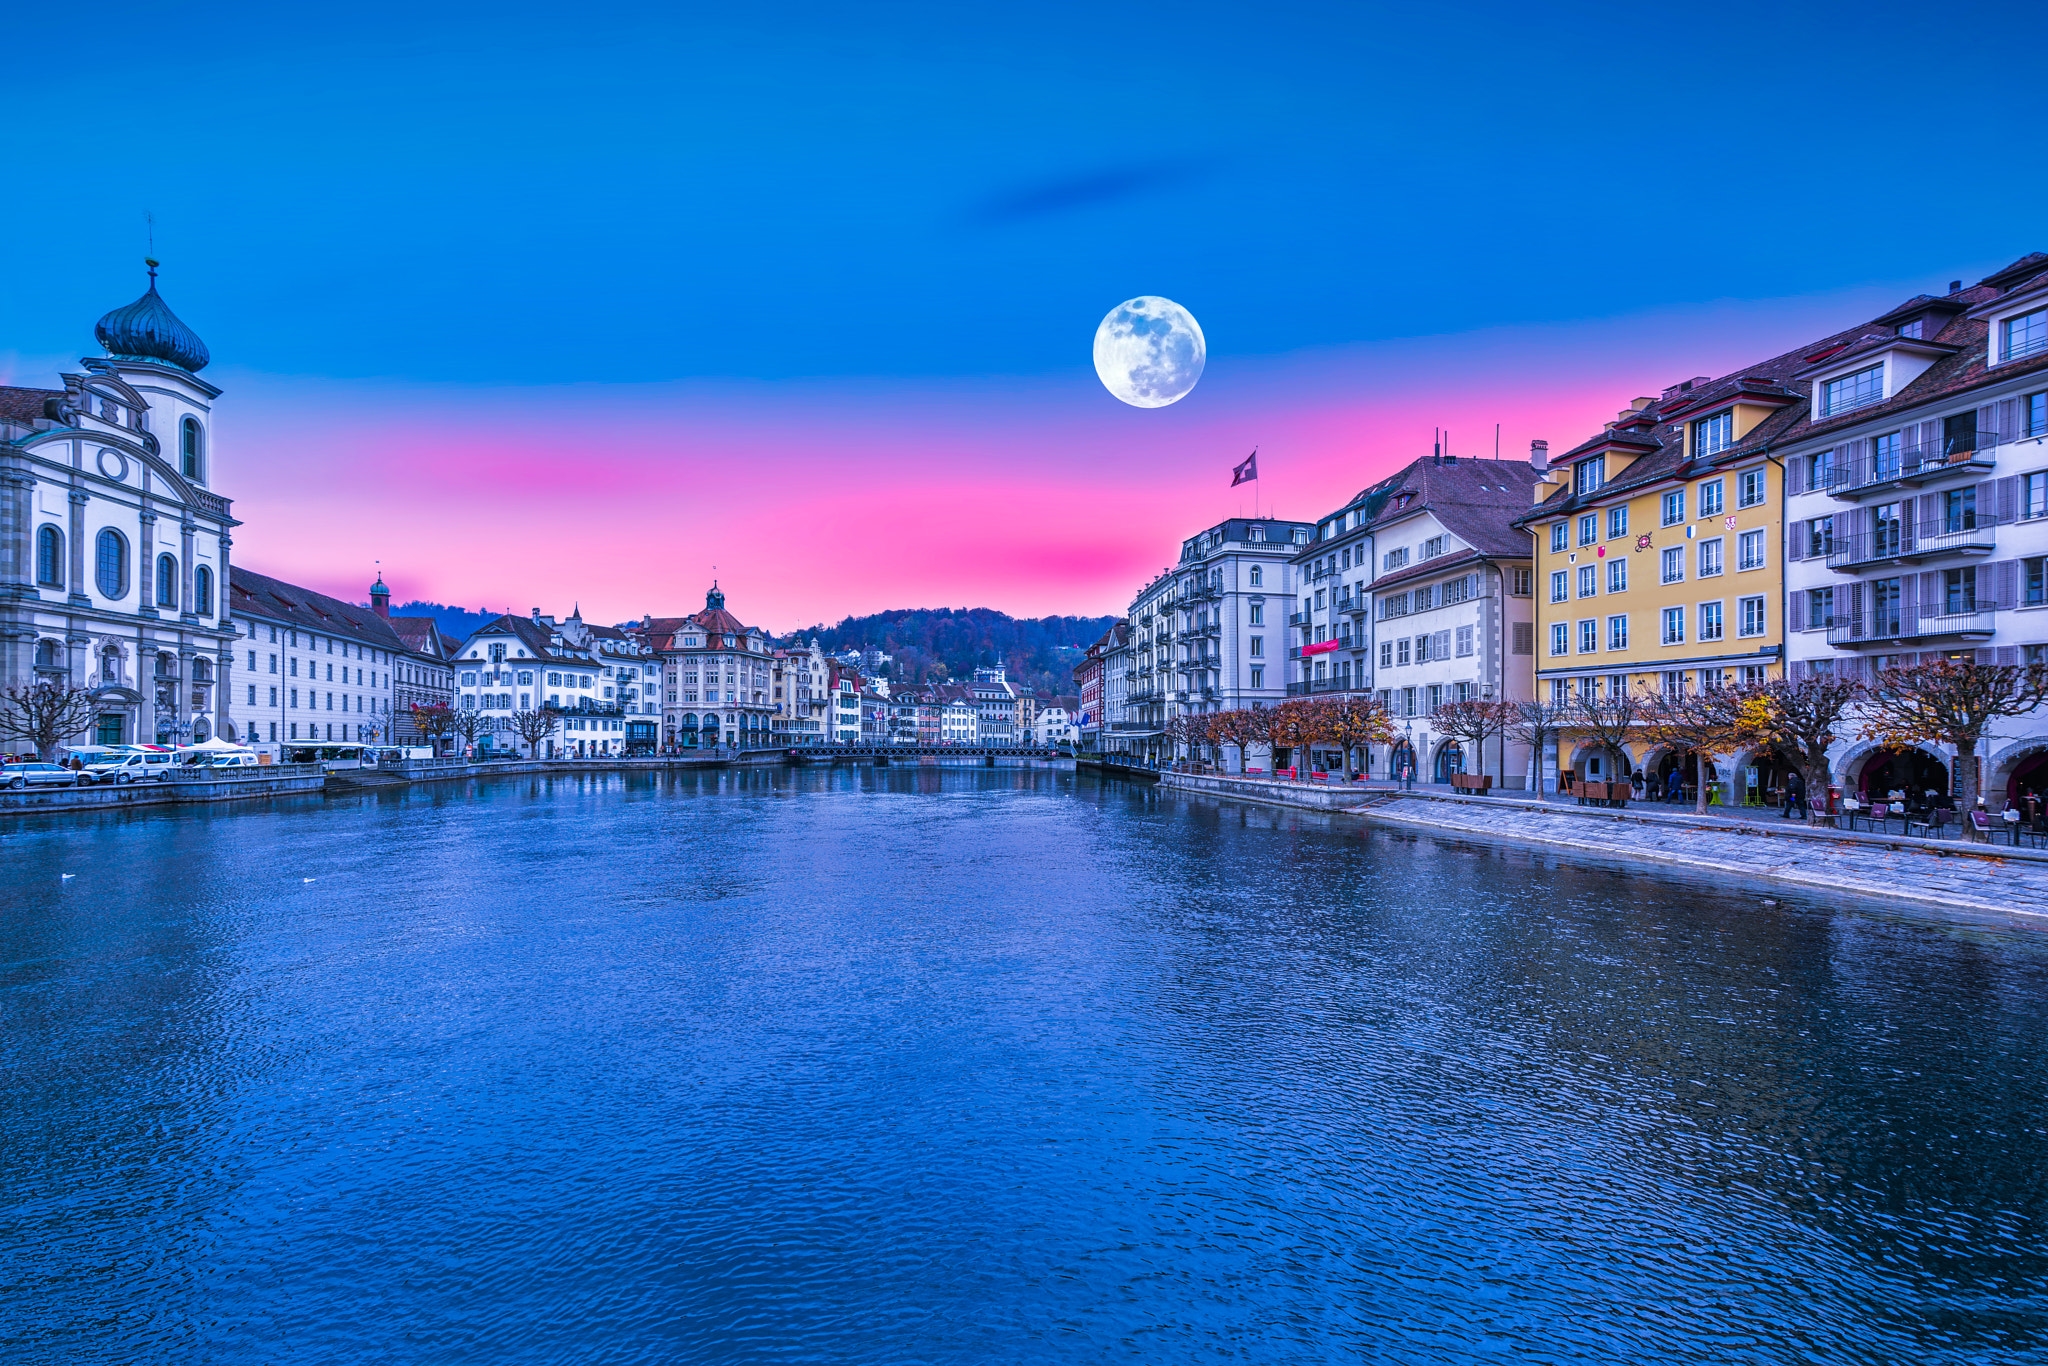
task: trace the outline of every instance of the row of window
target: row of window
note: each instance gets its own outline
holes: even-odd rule
[[[1453,683],[1380,690],[1378,700],[1391,716],[1414,717],[1432,714],[1448,702],[1463,702],[1471,700],[1478,694],[1470,680]]]
[[[1572,623],[1558,622],[1550,624],[1550,655],[1563,656],[1574,653],[1598,653],[1602,647],[1602,620],[1588,617]],[[1737,599],[1737,636],[1744,637],[1762,636],[1767,630],[1766,597],[1758,595]],[[1696,642],[1711,643],[1725,639],[1724,601],[1696,603]],[[1685,606],[1672,606],[1659,612],[1660,644],[1668,646],[1686,643],[1688,611]],[[1605,618],[1605,648],[1610,651],[1624,651],[1630,648],[1630,615],[1616,613]]]
[[[1605,537],[1601,535],[1602,514],[1598,511],[1583,513],[1576,520],[1576,542],[1580,547],[1593,545],[1602,539],[1613,540],[1629,535],[1629,509],[1625,504],[1605,509]],[[1767,499],[1767,471],[1762,466],[1735,475],[1738,509],[1762,505]],[[1725,514],[1726,479],[1717,478],[1701,482],[1693,492],[1697,517],[1704,519]],[[1688,489],[1681,488],[1668,491],[1661,497],[1661,525],[1667,527],[1685,523]],[[1570,548],[1574,524],[1561,520],[1550,525],[1550,552],[1563,553]]]
[[[1737,685],[1756,685],[1768,680],[1768,665],[1744,665],[1731,668],[1706,668],[1695,671],[1679,670],[1660,671],[1658,685],[1666,696],[1681,695],[1692,689],[1714,691]],[[1549,684],[1550,701],[1555,704],[1569,703],[1576,698],[1591,701],[1604,697],[1610,699],[1624,697],[1630,693],[1630,676],[1624,672],[1611,674],[1552,679]]]
[[[390,700],[376,697],[355,697],[352,707],[350,696],[343,693],[339,710],[347,712],[389,714]],[[322,693],[307,689],[305,705],[307,709],[323,709],[321,703]],[[299,688],[289,688],[285,693],[288,709],[298,709],[301,705]],[[280,704],[280,690],[276,685],[267,688],[267,706],[275,708]],[[258,705],[258,686],[250,683],[247,687],[246,704],[252,707]],[[335,693],[326,691],[324,710],[336,710]]]
[[[125,597],[129,590],[128,544],[120,532],[110,527],[97,533],[94,562],[95,584],[102,596],[114,601]],[[36,580],[39,586],[63,589],[66,584],[64,533],[55,525],[45,524],[38,529],[36,540]],[[157,558],[154,606],[171,611],[182,610],[177,559],[167,552]],[[200,616],[214,615],[214,571],[203,565],[195,568],[191,611]]]
[[[1738,572],[1763,569],[1766,563],[1765,532],[1761,529],[1738,536]],[[1724,571],[1724,541],[1719,537],[1697,543],[1696,577],[1702,579],[1720,576]],[[1681,546],[1666,547],[1660,554],[1660,584],[1683,583],[1686,571],[1685,549]],[[1610,594],[1628,591],[1628,560],[1618,556],[1606,560],[1605,591]],[[1583,599],[1599,595],[1602,586],[1599,564],[1579,566],[1576,572],[1576,596]],[[1550,576],[1550,603],[1562,603],[1570,600],[1573,584],[1570,570],[1556,570]]]
[[[1468,625],[1449,630],[1379,642],[1379,664],[1382,669],[1472,656],[1475,652],[1475,627]]]

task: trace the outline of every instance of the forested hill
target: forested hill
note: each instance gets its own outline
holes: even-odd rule
[[[1086,649],[1106,631],[1116,618],[1060,616],[1020,620],[992,609],[896,609],[843,620],[835,626],[816,626],[794,634],[805,643],[814,637],[826,651],[878,649],[895,658],[890,671],[897,680],[912,684],[970,678],[975,667],[999,664],[1007,669],[1010,680],[1027,689],[1063,694],[1074,691],[1072,671]]]
[[[463,640],[473,631],[504,613],[485,610],[473,610],[434,602],[412,601],[401,605],[395,605],[390,609],[393,616],[435,618],[442,632],[459,642]]]

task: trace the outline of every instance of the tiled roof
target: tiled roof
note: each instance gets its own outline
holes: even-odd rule
[[[64,391],[33,388],[0,386],[0,421],[9,421],[27,427],[45,416],[46,400],[63,397]]]
[[[351,639],[373,648],[396,651],[407,648],[390,623],[367,607],[358,606],[230,564],[229,610],[232,614],[260,618],[315,633]]]
[[[432,658],[440,659],[452,655],[458,643],[439,630],[437,621],[430,617],[409,617],[397,616],[388,619],[392,629],[409,651]]]
[[[1527,510],[1537,472],[1526,462],[1450,457],[1417,459],[1395,475],[1366,491],[1378,504],[1365,526],[1376,534],[1426,510],[1452,535],[1485,556],[1526,558],[1530,553],[1527,534],[1514,529],[1514,519]],[[1311,545],[1313,554],[1327,553]]]
[[[2048,254],[2034,253],[1966,288],[1941,297],[1921,295],[1873,319],[1706,384],[1668,393],[1648,411],[1657,422],[1658,445],[1585,499],[1573,495],[1568,479],[1558,492],[1522,515],[1522,524],[1555,517],[1667,479],[1691,477],[1790,443],[1814,438],[1963,395],[1977,388],[2048,369],[2048,353],[1991,368],[1988,363],[1987,323],[1966,313],[2025,289],[2048,271]],[[1945,353],[1889,400],[1819,420],[1812,418],[1808,374],[1890,345],[1920,346]],[[1771,394],[1774,390],[1784,404],[1747,433],[1736,446],[1705,461],[1683,461],[1682,422],[1745,393]],[[1893,323],[1923,312],[1949,319],[1933,338],[1899,339]],[[1605,440],[1604,433],[1558,458],[1558,466]]]
[[[463,646],[485,634],[511,634],[517,638],[533,659],[544,662],[554,662],[588,667],[599,662],[594,651],[581,650],[567,644],[555,645],[550,639],[557,633],[544,623],[513,614],[505,614],[479,626],[462,642]]]

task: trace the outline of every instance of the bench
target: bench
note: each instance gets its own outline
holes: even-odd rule
[[[1475,775],[1455,772],[1451,777],[1451,785],[1456,790],[1468,791],[1481,795],[1489,794],[1493,780],[1490,775]]]
[[[1625,806],[1631,795],[1630,784],[1623,782],[1605,782],[1589,780],[1577,784],[1579,804],[1589,804]]]

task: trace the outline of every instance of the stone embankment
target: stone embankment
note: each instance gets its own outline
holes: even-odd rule
[[[219,776],[191,777],[181,774],[164,781],[146,779],[126,784],[0,789],[0,815],[82,810],[107,810],[251,800],[300,795],[320,795],[328,777],[315,765],[280,765],[230,771]]]
[[[1476,841],[1539,848],[1598,862],[1614,861],[1750,881],[1769,882],[1850,896],[2025,918],[2048,927],[2048,850],[1815,829],[1759,811],[1754,817],[1696,816],[1639,806],[1617,809],[1505,796],[1476,797],[1432,792],[1403,792],[1387,787],[1345,787],[1166,773],[1163,784],[1198,795],[1352,815],[1366,823]]]

